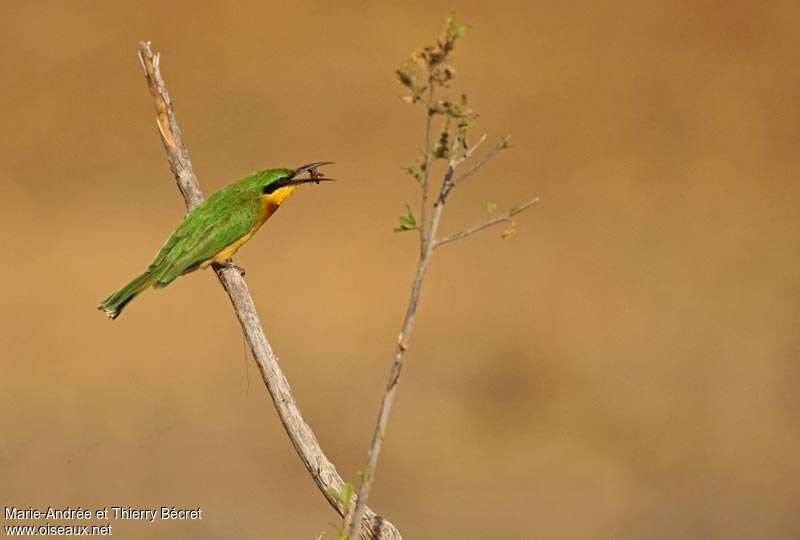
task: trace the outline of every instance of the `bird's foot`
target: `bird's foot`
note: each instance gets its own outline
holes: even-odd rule
[[[225,268],[230,268],[234,269],[239,272],[242,277],[244,277],[246,272],[244,268],[236,264],[231,260],[230,259],[226,261],[221,265]]]

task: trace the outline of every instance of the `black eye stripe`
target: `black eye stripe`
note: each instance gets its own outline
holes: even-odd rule
[[[290,178],[281,178],[274,181],[263,188],[263,194],[271,194],[280,188],[286,185]]]

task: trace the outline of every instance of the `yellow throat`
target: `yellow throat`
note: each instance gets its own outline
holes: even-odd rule
[[[251,238],[278,208],[287,199],[297,190],[297,186],[289,186],[278,189],[270,194],[265,194],[260,197],[261,206],[260,213],[252,229],[246,234],[222,250],[213,257],[204,262],[200,267],[205,267],[213,262],[222,263],[233,257],[237,250]]]

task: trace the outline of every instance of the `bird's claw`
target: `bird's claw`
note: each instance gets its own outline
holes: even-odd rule
[[[246,272],[244,268],[236,264],[231,260],[228,260],[224,262],[222,266],[227,269],[227,268],[231,268],[234,269],[239,272],[242,277],[244,277]]]

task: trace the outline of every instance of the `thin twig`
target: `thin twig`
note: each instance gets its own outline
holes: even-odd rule
[[[294,398],[287,380],[280,367],[277,358],[264,334],[253,300],[246,283],[239,271],[234,268],[215,265],[216,274],[230,298],[263,380],[271,396],[282,423],[298,455],[321,492],[339,514],[343,517],[347,510],[333,494],[342,489],[344,483],[334,466],[324,454],[312,430],[304,420]],[[169,96],[159,70],[159,55],[151,53],[150,42],[140,42],[139,55],[152,94],[156,103],[157,123],[170,164],[186,203],[187,209],[192,209],[204,200],[177,123]],[[360,517],[360,538],[367,540],[401,539],[400,534],[394,526],[368,508]]]
[[[350,527],[350,538],[355,538],[354,526],[365,512],[366,504],[374,478],[376,468],[389,418],[395,397],[403,364],[403,360],[414,325],[414,321],[423,283],[427,270],[432,252],[432,243],[428,240],[420,257],[415,276],[401,331],[394,352],[388,382],[386,387],[369,451],[366,466],[363,471],[361,483],[356,501],[356,507],[353,513],[353,522]],[[433,238],[436,233],[442,210],[434,209],[428,238]]]
[[[429,73],[428,82],[428,98],[426,106],[425,145],[422,166],[422,191],[420,209],[420,221],[419,225],[420,235],[420,257],[422,257],[424,249],[428,239],[427,211],[429,191],[429,176],[431,149],[431,131],[432,121],[434,114],[433,110],[434,98],[434,82],[432,77]]]
[[[484,134],[480,138],[475,144],[468,148],[466,150],[463,155],[459,156],[457,154],[453,163],[454,167],[459,166],[463,162],[470,158],[475,151],[484,143],[488,135]],[[458,139],[453,144],[453,149],[452,151],[455,155],[455,150],[458,144]]]
[[[467,237],[480,231],[498,224],[506,222],[511,222],[513,216],[528,209],[539,202],[539,197],[513,207],[505,213],[482,223],[434,241],[433,246],[434,249],[442,245]]]
[[[486,138],[485,135],[461,155],[455,154],[449,161],[447,169],[443,177],[439,193],[434,205],[427,234],[421,235],[421,252],[403,324],[394,353],[389,377],[380,408],[358,494],[348,539],[355,539],[355,525],[366,510],[366,504],[369,496],[395,396],[397,391],[405,353],[408,348],[423,284],[435,246],[458,239],[447,237],[439,241],[435,240],[441,221],[446,201],[453,188],[461,181],[472,174],[501,150],[508,147],[508,137],[506,137],[460,176],[454,177],[456,169],[473,154]],[[527,209],[539,200],[534,199],[516,207],[494,220],[457,234],[462,238],[489,226],[509,219],[514,215]]]
[[[422,245],[421,254],[414,279],[401,331],[395,348],[388,381],[381,404],[367,459],[367,465],[364,469],[348,538],[353,539],[356,533],[355,525],[365,513],[367,503],[390,415],[397,391],[405,353],[408,349],[423,284],[433,252],[433,240],[436,236],[455,169],[459,163],[452,159],[449,164],[443,179],[439,195],[433,207],[430,227]]]
[[[460,184],[484,165],[499,152],[502,150],[510,147],[509,143],[510,137],[506,136],[490,150],[479,158],[475,162],[472,166],[457,177],[453,183],[455,185]]]

